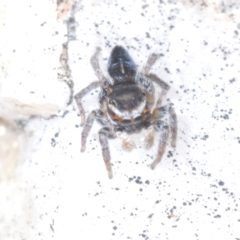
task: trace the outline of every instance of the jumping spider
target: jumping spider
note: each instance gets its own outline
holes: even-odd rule
[[[171,143],[172,148],[176,146],[177,130],[177,121],[175,112],[171,103],[161,107],[162,98],[171,87],[156,75],[149,72],[152,66],[160,56],[156,54],[150,55],[145,66],[141,72],[137,72],[137,67],[128,52],[121,46],[115,46],[111,53],[108,62],[108,72],[111,78],[110,80],[104,76],[99,66],[98,58],[100,51],[99,47],[91,59],[91,64],[99,81],[92,82],[89,86],[85,88],[75,95],[75,99],[79,108],[81,117],[81,125],[84,126],[82,133],[81,151],[85,151],[87,137],[95,119],[103,126],[99,132],[99,138],[102,150],[103,157],[108,173],[109,178],[113,177],[110,159],[110,153],[108,143],[108,139],[112,139],[119,135],[123,138],[123,148],[130,151],[134,146],[127,137],[121,133],[131,134],[139,132],[143,129],[147,129],[148,133],[145,139],[145,144],[146,148],[150,148],[153,144],[154,140],[154,132],[159,130],[160,134],[157,157],[156,160],[152,162],[151,167],[153,170],[160,161],[164,153],[169,135],[169,125],[160,119],[167,114],[169,115],[170,130],[172,138]],[[90,113],[85,121],[85,113],[82,104],[82,98],[95,88],[101,88],[99,96],[100,109],[95,110]],[[159,85],[162,90],[155,107],[151,110],[154,104],[154,89],[153,82]]]

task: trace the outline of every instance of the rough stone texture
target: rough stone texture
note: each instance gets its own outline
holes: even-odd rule
[[[42,48],[38,49],[32,42],[39,42],[40,37],[27,38],[24,48],[17,44],[20,53],[9,68],[6,59],[7,54],[2,58],[5,66],[1,73],[1,80],[17,81],[26,77],[26,88],[20,86],[13,88],[9,85],[1,86],[2,92],[19,93],[20,97],[16,94],[16,100],[26,103],[41,103],[43,89],[46,89],[46,106],[55,106],[62,110],[57,116],[44,119],[32,116],[27,122],[17,120],[17,126],[2,120],[0,128],[1,137],[8,139],[17,139],[20,143],[23,160],[12,160],[11,182],[5,177],[1,177],[0,190],[0,207],[0,234],[1,239],[118,239],[207,239],[212,240],[219,239],[240,240],[239,227],[240,220],[239,211],[239,170],[240,116],[238,108],[240,86],[239,82],[240,28],[239,5],[237,1],[154,1],[113,1],[94,0],[74,2],[59,1],[58,5],[48,1],[43,1],[29,13],[27,2],[21,12],[32,14],[28,19],[36,15],[46,14],[46,19],[38,24],[62,20],[65,24],[68,38],[56,37],[58,52],[53,60],[44,62]],[[137,64],[142,67],[149,54],[154,52],[163,54],[152,70],[172,86],[165,102],[171,100],[174,104],[178,117],[179,130],[177,148],[173,150],[169,145],[160,165],[153,171],[148,167],[157,153],[157,139],[152,149],[148,151],[143,148],[140,139],[144,137],[144,133],[133,136],[137,147],[130,153],[122,151],[120,142],[116,140],[109,141],[114,174],[114,178],[109,180],[103,163],[98,137],[99,126],[95,123],[88,139],[86,153],[80,153],[80,119],[76,105],[71,96],[96,79],[89,60],[98,45],[102,48],[100,64],[106,75],[107,59],[111,50],[117,43],[125,46]],[[27,54],[30,45],[35,59],[42,63],[45,71],[41,72],[38,63],[35,75],[22,70],[20,63],[25,62],[34,67]],[[97,101],[98,92],[94,91],[83,100],[87,114],[98,106]],[[32,86],[38,97],[34,97],[26,90],[27,86]],[[7,169],[1,159],[1,174],[7,176]],[[45,39],[47,47],[55,42],[54,37]],[[44,88],[38,83],[42,77],[45,84],[49,83],[51,87]],[[24,130],[22,137],[18,138],[18,128]],[[31,25],[35,20],[24,23]],[[61,74],[55,69],[61,67]],[[33,76],[36,81],[30,85]],[[52,79],[58,73],[59,78]],[[13,140],[6,140],[11,145]],[[36,34],[41,35],[36,28]]]
[[[1,14],[0,17],[0,28],[1,40],[0,63],[1,67],[0,76],[0,114],[6,118],[15,118],[33,116],[39,116],[48,117],[53,114],[56,114],[65,107],[68,100],[69,91],[68,87],[58,76],[61,71],[61,67],[59,61],[63,42],[67,40],[65,35],[67,31],[61,20],[57,20],[56,3],[47,1],[36,2],[26,1],[22,2],[2,1],[0,7]],[[54,96],[53,90],[60,93]]]
[[[36,215],[34,209],[34,201],[32,197],[31,188],[25,184],[25,173],[23,170],[29,141],[29,137],[34,136],[36,129],[31,132],[24,129],[30,119],[45,118],[51,118],[62,112],[66,107],[71,95],[71,90],[69,86],[70,79],[67,75],[63,65],[60,60],[63,54],[63,43],[68,40],[66,35],[67,29],[61,18],[56,11],[57,3],[48,1],[35,2],[29,1],[6,1],[2,0],[0,4],[0,98],[0,212],[0,239],[31,239],[31,226],[36,224]]]

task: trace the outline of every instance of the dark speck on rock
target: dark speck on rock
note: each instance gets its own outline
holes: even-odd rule
[[[51,146],[54,147],[56,146],[56,142],[54,138],[52,138],[51,141]]]
[[[149,215],[148,218],[152,219],[150,218],[152,218],[154,214],[153,213]]]
[[[142,184],[142,181],[140,179],[136,179],[135,182],[138,184]]]
[[[167,73],[171,73],[170,72],[168,68],[164,68],[164,69]]]
[[[146,34],[146,38],[150,38],[150,35],[147,31]]]
[[[146,184],[150,184],[150,181],[148,180],[145,181]]]
[[[207,140],[209,137],[210,136],[206,134],[200,139],[203,140]]]
[[[225,185],[224,184],[224,182],[223,181],[219,181],[218,185],[219,184],[221,186]]]
[[[222,117],[226,120],[228,120],[229,119],[229,115],[227,114],[226,114]]]

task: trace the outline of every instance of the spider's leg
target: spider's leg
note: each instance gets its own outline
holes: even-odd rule
[[[173,104],[171,103],[169,104],[159,108],[155,108],[151,116],[151,120],[153,121],[159,119],[163,117],[167,114],[169,114],[170,129],[172,138],[171,141],[171,145],[172,147],[176,147],[177,131],[177,117],[173,107]]]
[[[101,110],[97,110],[96,113],[96,120],[100,125],[105,126],[109,124],[109,121],[107,115]]]
[[[144,145],[146,149],[149,149],[153,146],[155,134],[155,130],[153,126],[149,126],[147,130],[148,130],[147,134],[144,139]]]
[[[146,75],[144,75],[152,81],[159,85],[163,90],[163,91],[167,92],[170,88],[170,86],[156,75],[156,74],[151,73]]]
[[[96,75],[100,81],[102,81],[106,80],[106,79],[101,70],[99,64],[98,57],[101,50],[98,46],[95,53],[92,57],[91,60],[91,64],[93,68]]]
[[[151,80],[145,75],[141,73],[138,73],[135,80],[138,85],[146,92],[151,95],[154,96],[154,87]]]
[[[83,129],[82,133],[81,146],[81,150],[82,152],[85,151],[86,147],[86,141],[93,124],[95,118],[97,121],[97,122],[104,126],[108,124],[107,117],[101,110],[93,110],[89,115],[87,119],[86,124]]]
[[[142,74],[147,74],[150,70],[151,68],[157,60],[158,59],[160,55],[158,54],[153,54],[155,53],[151,54],[148,58],[146,65],[144,67],[142,72],[144,73]]]
[[[153,105],[154,101],[154,89],[153,82],[157,83],[162,89],[162,91],[159,97],[159,99],[157,105],[158,106],[160,107],[162,100],[163,96],[166,94],[170,87],[169,85],[159,78],[154,74],[151,74],[145,75],[141,73],[138,73],[135,80],[138,85],[147,93],[148,101],[150,107]]]
[[[110,158],[110,153],[108,143],[108,138],[115,138],[115,134],[110,128],[106,127],[103,127],[99,132],[99,138],[102,149],[102,153],[106,168],[108,172],[108,177],[111,179],[113,176],[111,165]]]
[[[177,131],[177,117],[174,109],[172,105],[171,105],[169,109],[169,113],[170,127],[172,137],[171,144],[172,147],[176,147]]]
[[[82,132],[81,141],[81,152],[84,152],[86,148],[86,141],[93,124],[94,120],[96,116],[96,112],[95,110],[91,112],[88,117],[85,125]]]
[[[123,150],[127,151],[131,151],[135,146],[135,143],[129,139],[129,138],[126,133],[120,132],[119,133],[118,131],[117,136],[120,138],[122,142],[122,146]]]
[[[155,129],[158,131],[160,131],[160,136],[158,149],[158,153],[156,158],[154,162],[152,162],[151,167],[153,170],[159,162],[160,162],[165,151],[166,146],[169,135],[169,129],[168,125],[164,122],[160,120],[160,122],[159,120],[155,126]]]
[[[159,95],[158,102],[157,100],[156,107],[159,108],[161,107],[163,97],[166,95],[166,91],[163,90]]]
[[[139,72],[136,76],[135,80],[137,84],[138,84],[140,88],[141,87],[146,94],[147,98],[148,106],[150,109],[154,103],[154,87],[152,81],[144,75],[140,73]]]
[[[81,120],[81,125],[82,127],[85,123],[85,114],[82,104],[82,98],[88,93],[92,90],[98,87],[102,86],[103,82],[101,81],[96,81],[94,82],[93,82],[88,86],[80,91],[80,92],[76,94],[74,98],[75,98],[76,102],[80,112]]]

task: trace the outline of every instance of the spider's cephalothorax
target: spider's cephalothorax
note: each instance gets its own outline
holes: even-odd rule
[[[164,153],[169,135],[169,126],[172,137],[171,144],[175,148],[177,133],[177,121],[175,112],[172,103],[161,107],[162,98],[171,87],[167,84],[156,75],[149,73],[152,66],[160,56],[156,54],[150,55],[145,66],[141,72],[137,72],[137,68],[128,52],[122,46],[116,46],[112,51],[108,63],[108,72],[112,79],[110,80],[105,77],[99,67],[98,56],[101,48],[97,48],[96,52],[91,59],[91,63],[99,81],[93,82],[87,87],[78,93],[75,97],[81,116],[81,124],[83,125],[81,150],[84,151],[86,147],[86,140],[95,118],[102,126],[99,132],[99,138],[102,149],[103,158],[107,169],[109,178],[112,178],[112,170],[110,160],[110,154],[108,144],[108,139],[120,135],[123,140],[123,148],[130,151],[134,145],[127,138],[122,136],[121,133],[132,133],[141,131],[143,129],[148,129],[148,133],[145,139],[145,144],[146,148],[150,148],[153,144],[155,130],[160,132],[158,151],[156,160],[151,165],[152,170],[159,163]],[[86,121],[82,101],[83,95],[98,87],[102,88],[99,97],[100,109],[92,111]],[[155,108],[152,109],[154,102],[154,90],[153,81],[161,87],[162,91],[157,101]],[[160,119],[167,114],[169,115],[169,124]]]

